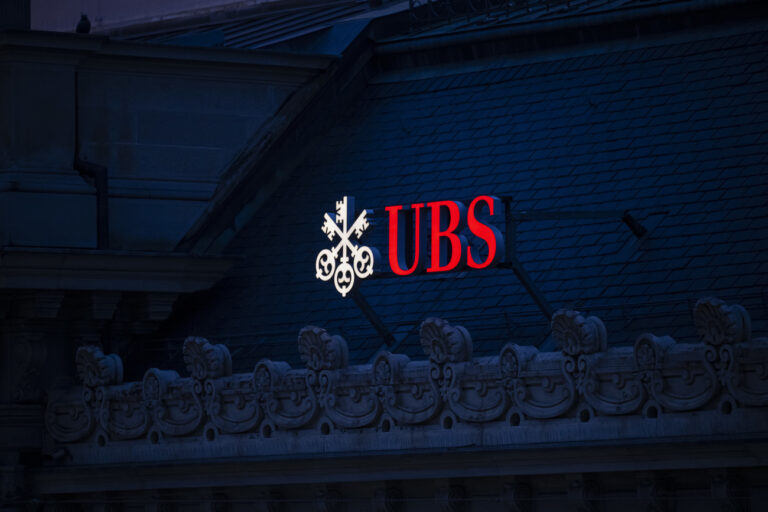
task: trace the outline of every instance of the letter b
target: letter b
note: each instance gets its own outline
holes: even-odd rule
[[[439,201],[426,204],[431,210],[431,266],[427,268],[427,272],[440,272],[454,270],[463,268],[466,264],[467,244],[466,238],[459,234],[464,225],[466,217],[466,208],[460,201]]]

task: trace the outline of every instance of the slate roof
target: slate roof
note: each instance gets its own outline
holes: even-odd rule
[[[358,0],[324,3],[270,11],[258,11],[229,20],[211,20],[188,26],[173,28],[162,28],[128,36],[129,39],[162,44],[249,49],[265,48],[292,39],[317,32],[370,10],[369,2]]]
[[[673,6],[694,6],[702,0],[512,0],[508,1],[498,0],[487,0],[483,2],[468,2],[464,3],[447,0],[414,0],[414,5],[421,6],[434,5],[431,10],[412,12],[412,32],[436,34],[460,32],[498,26],[523,25],[551,20],[565,20],[584,15],[604,14],[626,11],[635,11],[642,8],[663,9]],[[740,0],[725,0],[725,2],[737,2]]]
[[[730,35],[660,41],[631,49],[616,46],[565,58],[552,55],[492,63],[484,70],[421,71],[377,76],[358,103],[341,115],[337,126],[315,143],[315,150],[227,250],[246,257],[215,289],[186,302],[167,330],[169,344],[179,346],[182,335],[194,334],[227,344],[233,352],[236,369],[246,370],[262,357],[299,364],[295,344],[299,328],[316,324],[347,338],[353,363],[367,362],[382,346],[382,341],[350,298],[342,299],[331,284],[314,279],[316,253],[330,245],[320,229],[323,217],[343,195],[355,195],[359,209],[443,199],[470,199],[479,194],[512,195],[514,209],[522,211],[629,210],[650,232],[641,243],[619,219],[528,220],[517,227],[517,255],[554,308],[569,307],[600,316],[607,325],[609,344],[629,344],[643,332],[673,336],[679,343],[697,339],[690,313],[696,298],[711,295],[743,305],[752,316],[754,333],[767,333],[768,277],[768,30]],[[359,289],[400,343],[391,350],[422,358],[417,329],[424,318],[436,315],[466,327],[473,336],[476,355],[496,354],[506,342],[550,346],[548,323],[511,270],[495,269],[427,276],[366,280]],[[367,244],[385,248],[386,217],[380,216]]]
[[[250,13],[218,13],[223,19],[207,19],[181,26],[157,27],[123,35],[118,32],[114,36],[140,41],[171,45],[257,49],[281,46],[290,41],[338,27],[346,22],[409,10],[409,2],[394,0],[382,1],[383,7],[373,8],[367,0],[343,0],[285,8],[264,6]],[[415,0],[410,3],[414,7],[409,12],[410,24],[402,27],[392,39],[409,39],[415,34],[428,34],[435,35],[475,30],[498,26],[520,26],[552,20],[566,20],[580,16],[632,11],[642,8],[664,9],[673,6],[694,6],[702,0],[492,0],[485,2],[457,2],[450,0]],[[308,51],[317,50],[318,42],[312,39],[306,47],[293,48]],[[736,3],[740,0],[724,0]]]

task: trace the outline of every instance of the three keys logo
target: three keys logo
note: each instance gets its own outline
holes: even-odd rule
[[[354,197],[344,196],[342,200],[336,202],[336,214],[325,213],[324,217],[325,221],[321,228],[331,241],[338,240],[334,248],[321,250],[316,259],[316,277],[321,280],[327,281],[332,279],[337,290],[343,297],[353,289],[356,278],[363,279],[373,274],[376,257],[375,249],[353,242],[353,238],[359,241],[365,232],[370,226],[368,219],[369,211],[363,210],[350,226],[349,222],[354,218]]]

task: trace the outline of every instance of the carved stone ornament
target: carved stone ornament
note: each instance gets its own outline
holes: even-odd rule
[[[440,392],[431,377],[429,365],[422,363],[413,364],[406,355],[383,352],[377,356],[372,369],[373,381],[377,388],[377,393],[387,414],[395,423],[403,425],[410,425],[422,423],[435,417],[442,406],[442,400]]]
[[[283,377],[290,369],[290,365],[283,362],[275,362],[268,360],[263,360],[256,364],[253,374],[253,379],[254,389],[256,393],[263,395],[272,391],[274,387],[280,385]]]
[[[420,339],[423,350],[430,360],[438,364],[453,363],[471,360],[473,348],[471,336],[463,326],[452,326],[445,320],[437,318],[427,318],[420,326]]]
[[[205,338],[189,336],[185,341],[183,347],[183,357],[187,370],[192,377],[199,380],[228,376],[232,374],[232,361],[228,348],[222,344],[212,345]]]
[[[404,369],[411,360],[406,356],[401,354],[393,354],[389,352],[381,352],[377,357],[373,365],[373,380],[378,385],[392,385],[401,380],[400,377]]]
[[[539,352],[536,347],[526,346],[521,346],[509,343],[502,350],[499,359],[499,368],[501,376],[505,379],[516,379],[527,365],[529,361],[535,357]]]
[[[749,342],[751,334],[751,320],[745,309],[739,305],[727,305],[719,299],[709,297],[700,299],[696,304],[694,310],[694,321],[698,332],[705,343],[712,345],[735,344],[733,343]]]
[[[421,323],[421,344],[429,360],[412,360],[405,355],[381,352],[368,364],[349,366],[346,341],[316,326],[302,329],[297,340],[304,367],[292,369],[287,362],[260,360],[253,372],[232,374],[228,350],[199,338],[189,338],[184,345],[184,359],[193,377],[181,377],[175,370],[148,369],[142,381],[122,384],[122,364],[116,355],[105,356],[98,347],[81,347],[76,353],[77,367],[84,386],[50,394],[45,423],[52,438],[58,443],[95,443],[108,449],[127,439],[145,439],[150,443],[168,442],[171,437],[202,438],[207,443],[233,436],[243,436],[248,445],[267,452],[283,446],[322,446],[318,439],[357,443],[351,433],[366,436],[376,432],[376,438],[397,447],[405,439],[429,444],[435,431],[446,432],[441,441],[485,428],[489,439],[521,431],[521,440],[547,434],[546,422],[558,420],[558,429],[571,421],[582,427],[557,430],[574,436],[632,428],[632,417],[642,426],[641,432],[656,432],[646,422],[671,412],[698,411],[703,415],[740,413],[763,414],[768,406],[768,338],[752,339],[745,310],[713,299],[702,299],[696,309],[696,323],[706,343],[676,343],[670,336],[640,335],[633,347],[619,346],[607,349],[605,329],[599,319],[571,311],[556,312],[551,328],[563,351],[543,352],[534,347],[508,343],[497,356],[472,358],[472,338],[462,326],[452,326],[444,319],[430,318]],[[607,421],[621,415],[620,427],[591,430],[585,426],[594,420]]]
[[[674,340],[668,336],[658,337],[647,333],[640,336],[637,340],[634,347],[635,360],[639,369],[644,370],[652,370],[661,368],[667,350],[675,344]]]
[[[220,378],[208,379],[205,383],[205,408],[211,422],[222,433],[235,433],[246,432],[257,426],[263,417],[263,411],[259,405],[258,396],[254,388],[253,376],[246,374],[240,374],[233,376],[225,376]]]
[[[341,336],[336,335],[332,336],[324,329],[318,327],[310,326],[302,329],[299,333],[298,342],[299,352],[302,360],[308,369],[316,371],[327,370],[334,370],[345,368],[348,363],[348,350],[346,342]]]
[[[70,443],[85,440],[93,431],[97,420],[91,409],[93,394],[91,389],[82,390],[74,388],[64,391],[57,392],[57,396],[52,396],[47,405],[45,415],[46,430],[54,440],[63,443]]]
[[[142,399],[142,384],[137,382],[98,388],[96,392],[97,413],[99,426],[108,435],[111,440],[132,439],[144,436],[149,428],[151,421],[151,414],[144,406]]]
[[[77,373],[85,386],[93,388],[99,386],[116,385],[122,383],[123,377],[123,366],[122,361],[119,356],[115,354],[105,355],[100,348],[93,346],[85,346],[77,348],[76,357]]]
[[[553,337],[557,340],[559,348],[566,354],[573,356],[595,353],[606,350],[607,338],[605,326],[599,318],[592,316],[584,318],[580,312],[569,310],[558,310],[552,317],[551,325]]]
[[[527,417],[538,419],[547,419],[562,416],[572,409],[578,397],[574,373],[577,369],[570,358],[564,358],[562,353],[548,352],[543,353],[532,347],[521,347],[513,345],[520,371],[525,369],[525,373],[510,381],[508,386],[509,392],[513,397],[517,407]]]
[[[142,398],[145,408],[150,411],[154,425],[165,435],[174,436],[181,436],[190,434],[202,424],[204,416],[203,397],[203,388],[199,381],[191,378],[181,378],[174,370],[160,370],[152,368],[146,372],[142,384]]]
[[[253,374],[254,389],[261,408],[270,422],[281,429],[296,429],[306,426],[315,417],[319,406],[316,394],[308,384],[310,373],[306,370],[292,370],[287,363],[262,360],[257,364]]]

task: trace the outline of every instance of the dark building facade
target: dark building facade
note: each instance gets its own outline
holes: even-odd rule
[[[761,510],[767,502],[768,410],[768,152],[768,10],[758,2],[630,1],[612,2],[441,3],[343,4],[253,13],[243,18],[201,19],[92,36],[7,31],[0,35],[3,81],[6,134],[3,234],[4,498],[6,507],[219,510],[639,510]],[[431,240],[454,230],[434,215],[488,195],[499,200],[461,215],[481,222],[457,227],[474,262],[490,257],[490,225],[498,231],[497,265],[438,272],[440,247]],[[40,101],[23,84],[36,84],[42,94],[56,82],[67,88],[50,103],[54,128],[47,135],[23,109]],[[425,265],[410,275],[396,275],[412,265],[417,246]],[[380,256],[369,275],[364,247],[376,248]],[[394,207],[400,206],[402,233],[393,240]],[[54,198],[76,223],[50,209]],[[392,258],[398,242],[404,258]]]

